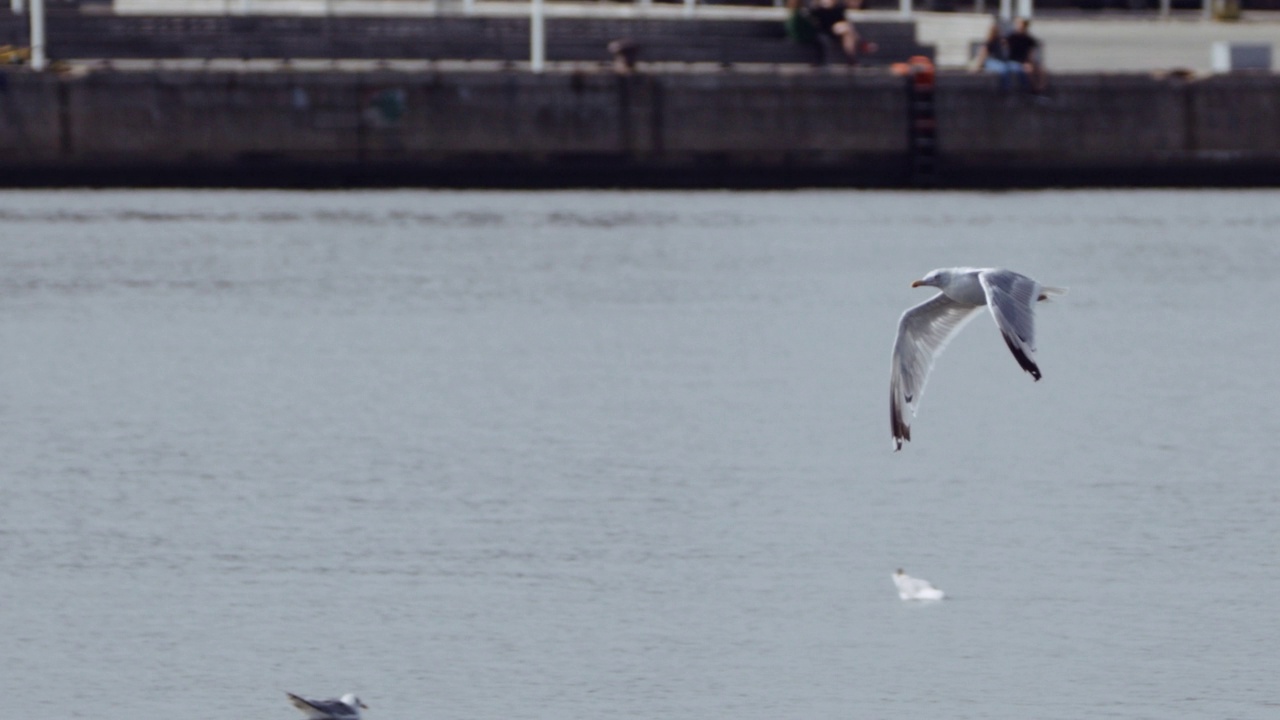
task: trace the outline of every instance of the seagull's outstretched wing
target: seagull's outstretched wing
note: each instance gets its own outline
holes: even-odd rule
[[[1041,284],[1030,278],[1008,270],[993,270],[980,273],[978,277],[986,295],[990,311],[1006,343],[1020,366],[1038,381],[1041,377],[1041,373],[1035,361],[1034,316],[1034,306],[1041,296]]]
[[[949,341],[973,315],[978,306],[959,303],[940,293],[929,300],[904,312],[900,320],[892,357],[891,380],[891,427],[896,449],[901,449],[903,441],[910,440],[910,421],[916,411],[930,371],[937,356]]]

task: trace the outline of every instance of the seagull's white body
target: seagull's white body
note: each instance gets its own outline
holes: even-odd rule
[[[354,693],[347,693],[338,699],[316,700],[307,699],[291,693],[286,693],[292,704],[306,715],[309,720],[360,720],[361,714],[359,710],[368,708]]]
[[[1038,381],[1042,376],[1035,360],[1034,323],[1034,307],[1037,301],[1065,293],[1065,289],[1041,286],[1036,280],[1012,271],[995,268],[948,268],[933,270],[922,279],[912,283],[912,287],[929,286],[938,288],[941,292],[930,299],[905,311],[900,319],[892,357],[891,380],[891,427],[895,448],[900,450],[904,441],[910,441],[910,420],[915,414],[933,363],[949,341],[984,305],[988,308],[1010,350],[1021,367]]]
[[[945,597],[945,593],[935,587],[926,580],[909,576],[900,568],[891,576],[898,590],[899,596],[902,600],[940,600]]]

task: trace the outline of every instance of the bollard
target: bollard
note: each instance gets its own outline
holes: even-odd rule
[[[31,0],[30,11],[30,22],[31,68],[36,71],[42,71],[47,67],[46,48],[44,0]]]
[[[543,73],[545,66],[545,10],[543,0],[531,0],[530,33],[530,55],[531,71],[535,73]]]

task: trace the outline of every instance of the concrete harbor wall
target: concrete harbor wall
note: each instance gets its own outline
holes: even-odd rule
[[[1280,77],[1273,75],[1218,76],[1194,81],[1138,75],[1079,75],[1056,77],[1048,100],[999,91],[991,77],[942,73],[936,84],[936,172],[920,173],[909,137],[908,79],[881,73],[690,72],[620,76],[599,72],[427,71],[416,72],[240,72],[180,71],[94,72],[77,77],[11,72],[0,73],[0,165],[5,184],[159,185],[720,186],[868,186],[1016,187],[1054,185],[1280,185]]]

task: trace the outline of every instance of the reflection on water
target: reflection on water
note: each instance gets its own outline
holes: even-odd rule
[[[888,193],[336,193],[146,192],[0,192],[0,456],[5,457],[0,572],[7,642],[0,646],[0,687],[16,717],[98,717],[105,702],[139,720],[170,720],[209,708],[244,717],[292,717],[281,690],[325,696],[356,690],[377,718],[776,717],[1267,717],[1275,712],[1276,494],[1270,449],[1278,433],[1271,312],[1280,299],[1276,192]],[[886,406],[889,351],[898,314],[929,294],[907,286],[929,268],[960,264],[1009,266],[1072,293],[1039,309],[1040,384],[1022,374],[990,323],[973,323],[939,361],[906,449],[892,453]],[[890,575],[899,565],[946,588],[951,600],[925,605],[899,602]]]

